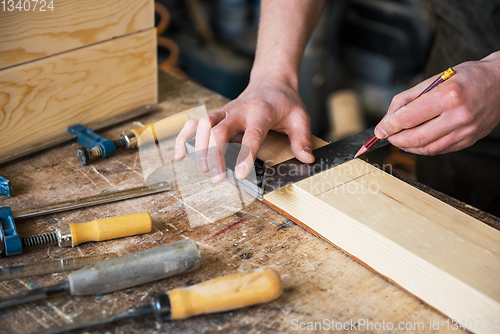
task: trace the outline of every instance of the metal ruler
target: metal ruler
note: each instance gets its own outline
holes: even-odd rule
[[[50,274],[76,270],[84,267],[90,264],[118,257],[116,253],[105,253],[102,254],[85,257],[70,258],[53,261],[10,267],[4,268],[0,268],[0,281],[9,280],[19,278],[24,278],[34,276]]]
[[[77,199],[29,208],[16,210],[12,210],[12,215],[14,219],[25,218],[30,218],[60,212],[82,208],[129,199],[149,195],[171,190],[170,184],[166,181],[153,184],[132,188],[107,192],[95,195]]]

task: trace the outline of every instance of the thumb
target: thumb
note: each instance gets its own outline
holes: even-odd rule
[[[302,120],[303,121],[294,122],[294,125],[286,132],[290,140],[291,145],[291,149],[295,157],[299,160],[304,163],[313,163],[315,159],[312,153],[312,141],[311,137],[310,122],[308,118],[306,121]]]

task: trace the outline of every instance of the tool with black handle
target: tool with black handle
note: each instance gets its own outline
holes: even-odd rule
[[[121,321],[149,317],[154,317],[159,321],[181,320],[197,315],[228,311],[271,301],[279,297],[282,292],[282,283],[279,275],[275,270],[267,268],[245,273],[236,274],[215,279],[185,288],[180,288],[155,295],[152,303],[113,317],[66,326],[44,332],[46,334],[57,334],[91,329],[97,326],[110,325]]]
[[[191,239],[184,240],[160,246],[91,265],[70,274],[65,282],[55,285],[32,290],[26,293],[6,299],[0,300],[0,310],[9,307],[40,299],[63,292],[68,292],[72,295],[99,295],[108,293],[151,282],[196,269],[199,267],[201,259],[200,251],[196,243]]]

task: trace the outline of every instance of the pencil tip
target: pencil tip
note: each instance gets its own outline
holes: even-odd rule
[[[363,145],[355,155],[354,158],[356,158],[366,152],[368,149]]]

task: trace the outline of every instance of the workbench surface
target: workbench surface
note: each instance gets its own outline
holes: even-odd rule
[[[424,328],[408,330],[408,333],[430,331],[430,322],[440,322],[440,332],[460,332],[447,318],[397,286],[364,267],[342,251],[306,231],[259,201],[242,197],[226,180],[221,187],[232,190],[223,191],[200,179],[192,187],[101,206],[18,221],[18,234],[25,236],[53,231],[62,223],[84,222],[115,215],[145,211],[150,211],[153,221],[153,230],[148,234],[66,248],[51,246],[25,249],[23,255],[0,259],[2,267],[111,252],[121,255],[188,238],[194,239],[199,245],[202,255],[202,264],[198,270],[157,282],[101,296],[75,297],[63,294],[0,312],[0,333],[30,333],[86,319],[94,319],[117,314],[142,305],[151,301],[150,293],[191,285],[213,278],[263,267],[275,268],[281,275],[284,286],[283,295],[273,302],[231,312],[200,316],[182,321],[161,323],[151,319],[129,322],[95,332],[120,333],[223,333],[293,332],[300,326],[307,332],[308,323],[331,321],[346,323],[345,330],[369,332],[381,332],[361,325],[364,321],[376,326],[391,322],[395,328],[401,323],[408,328],[423,322]],[[71,142],[0,166],[0,174],[11,181],[15,197],[0,197],[0,205],[17,209],[96,194],[113,189],[123,189],[144,184],[138,151],[118,151],[114,156],[99,160],[88,166],[81,166],[76,157],[77,142]],[[221,107],[227,100],[212,92],[195,84],[160,73],[160,98],[162,110],[137,119],[146,124],[200,105],[206,105],[209,111]],[[68,273],[62,273],[0,282],[0,298],[29,289],[63,282]],[[500,220],[423,187],[425,190],[498,229]],[[131,121],[99,133],[106,138],[117,138],[121,132],[133,126]],[[188,167],[176,173],[190,172]]]

